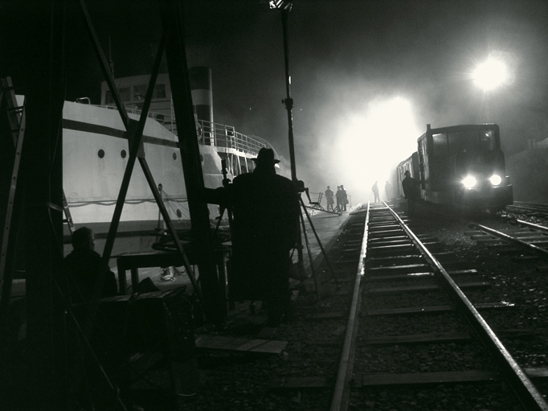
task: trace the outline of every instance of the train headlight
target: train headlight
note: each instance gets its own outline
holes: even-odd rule
[[[497,186],[501,184],[502,180],[501,176],[494,174],[489,179],[489,180],[493,186]]]
[[[471,189],[476,186],[477,182],[477,180],[472,176],[466,176],[462,181],[462,183],[466,189]]]

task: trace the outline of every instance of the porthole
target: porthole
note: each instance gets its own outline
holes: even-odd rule
[[[126,150],[122,150],[121,152],[121,156],[122,158],[126,158],[127,154]]]
[[[105,151],[102,149],[101,148],[98,152],[98,157],[102,159],[102,157],[103,159],[105,155]]]
[[[172,154],[173,160],[177,160],[177,155],[175,152]]]

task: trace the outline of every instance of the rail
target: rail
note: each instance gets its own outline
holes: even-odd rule
[[[527,410],[540,410],[544,411],[548,410],[548,404],[520,366],[516,362],[487,323],[445,269],[433,255],[407,226],[396,212],[389,207],[386,204],[395,219],[417,247],[426,258],[433,270],[439,274],[447,286],[447,290],[450,294],[456,304],[461,307],[467,318],[471,326],[474,328],[486,347],[490,347],[494,356],[505,375],[511,389],[513,390],[516,397]],[[481,230],[486,228],[482,225]]]
[[[383,201],[383,207],[375,207],[367,210],[365,227],[362,239],[360,257],[356,280],[343,348],[340,358],[337,379],[332,399],[331,410],[342,411],[349,409],[349,400],[351,390],[356,349],[356,330],[358,318],[355,314],[359,299],[360,279],[364,273],[365,257],[369,258],[371,253],[375,254],[374,250],[391,256],[409,254],[411,248],[419,252],[424,260],[430,267],[429,272],[435,273],[444,289],[448,292],[455,304],[468,320],[469,324],[476,332],[497,363],[499,372],[523,407],[528,410],[548,411],[548,404],[541,394],[532,383],[524,370],[517,363],[499,339],[461,289],[465,284],[458,285],[448,272],[415,233],[410,229],[396,212]],[[394,226],[398,226],[402,234],[410,240],[411,244],[398,239],[385,240],[385,237],[392,237],[396,231],[388,223],[390,214]],[[380,232],[383,243],[378,243],[373,247],[369,244],[372,239],[368,233]],[[375,380],[383,377],[374,374]],[[439,374],[435,380],[439,382]],[[421,266],[417,270],[424,270]],[[380,219],[381,213],[385,215]]]

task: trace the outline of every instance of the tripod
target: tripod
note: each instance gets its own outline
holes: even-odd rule
[[[306,206],[303,201],[301,196],[299,194],[299,199],[301,207],[308,221],[310,227],[311,227],[317,242],[328,266],[331,276],[335,282],[338,290],[340,287],[338,280],[334,273],[331,263],[319,237]],[[320,285],[319,280],[314,267],[310,244],[307,233],[303,213],[301,213],[300,217],[302,228],[302,232],[305,242],[310,263],[310,269],[315,285],[316,293],[319,299],[321,299],[320,290]]]

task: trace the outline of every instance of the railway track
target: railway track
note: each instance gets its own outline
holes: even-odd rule
[[[480,382],[488,385],[482,392],[489,392],[494,381],[503,381],[507,390],[500,390],[500,385],[494,384],[496,393],[506,405],[505,409],[548,410],[548,404],[527,375],[535,376],[534,370],[524,370],[516,362],[480,314],[481,310],[504,309],[504,304],[472,304],[463,291],[490,286],[486,282],[477,280],[477,271],[469,268],[462,269],[434,238],[416,236],[396,212],[386,207],[370,207],[364,214],[365,221],[352,295],[331,406],[331,411],[355,408],[376,409],[401,409],[390,404],[409,404],[408,409],[430,409],[427,404],[435,395],[424,395],[423,388],[444,386],[443,390],[466,390],[463,386],[471,382],[475,388]],[[472,389],[474,398],[468,398],[471,405],[481,404],[482,390]],[[407,361],[417,357],[425,359],[417,368],[416,361]],[[420,406],[421,397],[425,404]]]
[[[539,257],[548,259],[548,227],[522,220],[517,218],[511,228],[505,232],[491,228],[481,224],[472,223],[471,227],[476,228],[484,234],[471,233],[476,241],[484,245],[498,246],[500,247],[507,246],[506,249],[511,251],[517,249],[521,249]]]
[[[346,220],[339,235],[328,247],[329,263],[325,260],[316,270],[316,277],[300,285],[295,304],[295,315],[291,322],[283,324],[268,337],[260,326],[261,307],[248,318],[246,303],[239,305],[243,315],[235,319],[233,337],[249,335],[265,347],[281,342],[287,343],[282,356],[249,353],[240,355],[213,351],[200,358],[207,393],[185,399],[186,410],[203,410],[206,402],[213,409],[255,409],[274,410],[289,409],[390,411],[461,410],[517,411],[548,410],[543,394],[548,393],[548,359],[545,354],[548,343],[548,298],[544,300],[545,272],[519,272],[522,267],[531,271],[531,261],[541,261],[478,229],[471,232],[467,223],[438,214],[429,213],[410,221],[387,206],[357,207]],[[533,236],[530,226],[514,225],[489,217],[486,224],[511,228],[513,232],[523,232],[522,238]],[[457,238],[461,245],[455,246],[448,240]]]
[[[545,219],[548,218],[548,205],[546,204],[514,201],[514,203],[505,207],[506,214],[520,214],[529,217]]]

